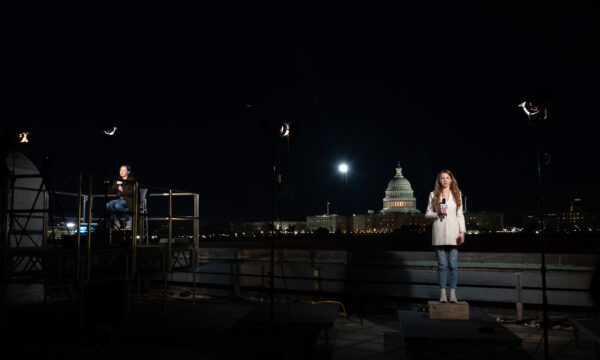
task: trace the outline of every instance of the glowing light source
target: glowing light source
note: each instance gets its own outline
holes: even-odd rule
[[[347,173],[349,169],[348,165],[344,163],[343,163],[339,165],[338,170],[342,173]]]
[[[23,132],[18,134],[18,142],[21,143],[28,143],[30,142],[30,138],[32,134],[29,132]]]
[[[112,136],[116,133],[117,129],[112,120],[104,120],[103,123],[103,133],[109,136]]]
[[[540,119],[545,120],[547,117],[547,110],[545,106],[532,103],[531,101],[524,101],[518,105],[524,112],[529,118],[536,116],[536,117],[540,117]]]
[[[117,130],[117,127],[115,126],[111,129],[105,129],[103,130],[104,134],[111,136],[115,134]]]
[[[291,124],[285,122],[281,124],[279,132],[280,137],[289,137],[290,135],[290,128]]]
[[[515,108],[515,116],[519,119],[527,118],[529,125],[548,119],[548,106],[550,103],[553,96],[553,90],[541,88],[536,90],[528,96],[526,97],[524,101],[518,104]]]

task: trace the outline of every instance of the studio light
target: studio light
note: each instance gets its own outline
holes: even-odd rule
[[[522,102],[517,105],[516,116],[521,119],[526,118],[530,125],[543,120],[547,120],[548,116],[548,105],[550,102],[553,95],[553,90],[541,88],[536,90]]]
[[[103,133],[109,136],[113,136],[116,133],[117,129],[112,120],[104,120],[103,123]]]
[[[541,244],[541,268],[543,325],[544,358],[548,359],[549,350],[548,339],[548,328],[550,324],[548,320],[548,309],[546,269],[546,252],[547,240],[544,234],[544,201],[543,172],[544,166],[549,163],[544,160],[549,158],[549,155],[543,152],[542,143],[542,130],[543,120],[547,120],[548,116],[548,112],[547,108],[551,101],[553,94],[551,89],[538,88],[535,92],[526,98],[526,100],[519,104],[516,109],[518,118],[527,117],[530,126],[536,127],[537,148],[538,202],[539,229],[534,232],[538,236]]]
[[[115,134],[117,130],[117,128],[118,127],[114,126],[113,127],[109,129],[105,129],[103,130],[104,134],[111,136]]]
[[[280,137],[284,138],[285,137],[289,137],[290,135],[290,131],[291,123],[290,123],[285,122],[281,124],[279,132],[280,136]]]
[[[32,133],[28,132],[23,132],[18,134],[18,143],[30,143],[32,135]]]
[[[266,120],[262,122],[261,127],[264,132],[272,136],[278,137],[282,139],[289,139],[291,135],[292,129],[292,122],[283,122]],[[294,127],[294,132],[296,130]]]
[[[524,101],[518,105],[523,111],[528,118],[536,117],[542,120],[547,119],[547,109],[545,105],[541,104],[535,104],[530,101]]]

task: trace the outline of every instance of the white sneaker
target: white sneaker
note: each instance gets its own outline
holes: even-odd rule
[[[447,302],[446,289],[444,288],[442,288],[440,292],[440,297],[439,301],[442,303],[446,303]]]
[[[450,289],[450,302],[453,303],[457,303],[456,293],[455,289]]]

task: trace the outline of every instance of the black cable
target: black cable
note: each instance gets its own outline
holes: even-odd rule
[[[532,354],[529,355],[533,358],[536,353],[541,345],[544,339],[544,336],[542,335],[539,342],[538,343]]]
[[[572,338],[565,344],[564,344],[562,348],[553,355],[552,355],[551,359],[554,359],[563,352],[574,342],[574,338]]]

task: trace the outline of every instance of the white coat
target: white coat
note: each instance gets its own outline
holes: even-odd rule
[[[446,203],[448,206],[445,218],[438,216],[439,209],[433,209],[433,201],[434,193],[430,192],[429,199],[425,216],[431,219],[435,219],[432,225],[432,246],[452,245],[454,246],[458,244],[456,240],[460,233],[466,231],[465,222],[462,207],[462,205],[457,208],[457,204],[454,200],[451,191]]]

